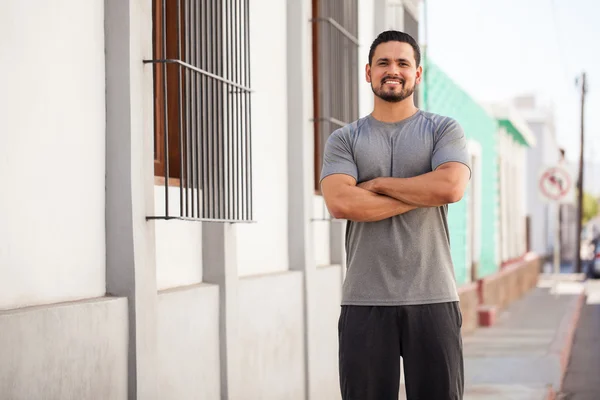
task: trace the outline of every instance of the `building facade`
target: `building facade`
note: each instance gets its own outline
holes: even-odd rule
[[[498,261],[502,264],[509,263],[521,257],[527,252],[527,221],[526,208],[528,192],[526,186],[527,157],[526,153],[528,149],[535,147],[536,143],[534,135],[521,115],[511,105],[496,104],[488,106],[495,117],[498,124],[498,153],[499,187],[500,198],[499,205],[499,228]]]
[[[29,4],[13,0],[0,4],[0,20],[6,49],[1,69],[5,79],[1,111],[6,128],[0,135],[0,176],[10,189],[1,199],[0,258],[0,394],[8,399],[220,399],[339,399],[337,368],[337,323],[344,271],[343,222],[332,220],[325,209],[316,182],[321,144],[335,127],[368,113],[370,89],[364,79],[367,49],[377,32],[391,26],[418,32],[418,3],[414,1],[252,0],[225,2],[149,0],[62,1],[60,5],[38,2],[34,13]]]
[[[578,167],[567,161],[562,153],[557,141],[554,123],[554,118],[552,109],[539,103],[535,97],[531,95],[515,98],[513,102],[515,107],[525,120],[535,138],[538,145],[527,150],[527,190],[528,194],[527,213],[529,220],[529,241],[531,250],[550,260],[554,252],[556,237],[557,224],[559,224],[560,253],[561,263],[572,263],[578,253],[576,249],[577,231],[577,212],[574,198],[570,203],[559,205],[543,201],[539,194],[539,182],[541,171],[547,167],[561,164],[572,171],[574,176]],[[584,177],[587,183],[589,176]]]
[[[0,134],[0,177],[8,189],[0,200],[0,397],[11,399],[338,399],[337,326],[345,265],[344,238],[345,222],[330,218],[319,191],[318,179],[323,145],[331,131],[372,111],[372,93],[364,75],[370,43],[379,32],[393,27],[419,37],[419,2],[415,0],[288,0],[242,0],[228,1],[126,0],[39,2],[35,10],[23,2],[9,0],[0,4],[0,27],[6,48],[0,67],[5,78],[0,110],[6,128]],[[465,130],[474,171],[465,199],[449,207],[452,254],[460,287],[498,272],[501,263],[522,254],[523,218],[519,194],[523,147],[531,144],[511,117],[496,115],[475,102],[433,63],[426,63],[426,81],[417,94],[417,102],[430,111],[457,118]],[[501,160],[513,151],[519,154],[515,165]]]

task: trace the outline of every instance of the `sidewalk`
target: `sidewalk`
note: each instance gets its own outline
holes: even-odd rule
[[[555,393],[559,392],[568,361],[577,322],[584,298],[583,276],[571,274],[561,274],[557,284],[548,276],[541,276],[537,287],[507,307],[499,316],[496,324],[488,328],[478,328],[473,332],[463,336],[465,372],[465,391],[464,400],[539,400],[554,399]],[[401,379],[400,400],[406,399],[403,385],[405,380]]]
[[[481,328],[463,337],[465,364],[465,400],[530,400],[539,400],[546,399],[549,393],[558,392],[566,366],[576,322],[582,302],[583,284],[573,281],[573,277],[565,274],[557,287],[556,294],[552,293],[551,285],[547,279],[541,278],[539,285],[501,313],[495,325],[489,328]]]

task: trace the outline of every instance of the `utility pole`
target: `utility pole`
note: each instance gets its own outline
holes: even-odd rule
[[[580,152],[579,166],[578,189],[578,209],[577,214],[576,249],[575,247],[576,255],[575,259],[576,263],[575,268],[576,273],[581,273],[582,271],[580,252],[581,246],[582,216],[583,218],[583,199],[584,159],[584,139],[585,125],[584,120],[585,98],[587,90],[586,81],[586,73],[583,71],[581,78],[581,115]]]

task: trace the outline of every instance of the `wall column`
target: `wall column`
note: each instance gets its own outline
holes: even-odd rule
[[[239,281],[237,263],[236,232],[234,224],[228,223],[204,222],[202,232],[203,264],[203,282],[219,285],[219,322],[220,356],[221,399],[243,399],[237,392],[240,373],[238,369],[240,357],[239,352],[238,323],[239,319],[238,312],[238,285]]]
[[[311,398],[311,370],[316,370],[310,365],[319,358],[311,353],[311,344],[316,337],[318,326],[312,321],[318,310],[314,293],[316,266],[313,245],[313,226],[311,221],[313,213],[314,177],[314,158],[313,119],[312,56],[312,6],[310,0],[287,0],[287,51],[288,135],[288,216],[288,242],[290,270],[302,271],[304,275],[304,293],[305,359],[305,391],[307,398]]]
[[[157,305],[154,223],[146,221],[146,216],[153,213],[154,204],[153,149],[153,78],[152,67],[143,64],[143,59],[150,59],[152,55],[152,0],[105,0],[106,98],[106,257],[107,266],[106,283],[107,294],[128,297],[129,331],[128,384],[129,399],[157,399]]]

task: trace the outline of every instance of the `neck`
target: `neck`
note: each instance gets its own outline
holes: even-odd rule
[[[374,108],[371,114],[373,118],[383,122],[398,122],[407,118],[415,114],[419,110],[414,104],[413,95],[412,95],[401,101],[396,103],[385,101],[375,95],[374,100]]]

